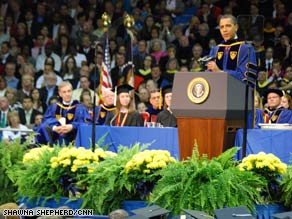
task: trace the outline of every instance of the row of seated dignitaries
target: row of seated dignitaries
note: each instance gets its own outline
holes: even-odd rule
[[[150,120],[151,115],[160,123],[165,126],[169,126],[176,127],[176,119],[170,109],[172,91],[171,86],[166,86],[163,90],[165,106],[164,110],[162,109],[158,109],[153,112],[145,112],[147,116],[144,115],[136,111],[133,96],[133,87],[127,84],[117,86],[114,93],[112,89],[105,89],[103,92],[103,102],[100,106],[95,106],[95,119],[94,123],[98,125],[125,126],[145,126],[145,123]],[[58,87],[59,101],[49,106],[44,115],[42,123],[37,129],[38,134],[36,138],[38,144],[44,144],[48,143],[52,145],[57,142],[61,144],[63,143],[68,144],[74,141],[78,127],[82,123],[87,123],[92,124],[93,120],[93,107],[89,108],[84,104],[80,103],[76,100],[72,100],[72,87],[71,83],[67,81],[62,81]],[[156,103],[159,102],[159,97],[155,97],[161,92],[157,90],[153,92],[153,104],[152,109],[156,108]],[[82,97],[86,98],[84,94]]]
[[[292,111],[289,109],[285,108],[283,104],[283,100],[286,96],[282,90],[276,89],[268,89],[265,93],[265,98],[267,102],[264,108],[263,109],[257,108],[256,107],[255,114],[255,128],[259,128],[261,123],[268,123],[272,124],[277,123],[285,123],[292,124]],[[255,105],[257,106],[256,100],[255,98]]]

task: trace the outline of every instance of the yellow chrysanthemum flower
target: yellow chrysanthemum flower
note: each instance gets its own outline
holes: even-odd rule
[[[149,169],[147,169],[143,171],[143,173],[148,174],[151,172]]]
[[[71,164],[71,160],[70,159],[66,159],[61,161],[60,160],[60,165],[62,165],[64,167],[70,166]]]
[[[268,179],[275,178],[276,178],[280,175],[285,173],[286,171],[287,166],[284,162],[283,164],[280,159],[273,154],[269,153],[270,154],[263,153],[265,152],[261,152],[257,154],[252,154],[248,156],[243,159],[241,164],[238,165],[239,169],[241,170],[254,171]]]
[[[60,165],[56,162],[52,162],[51,164],[51,168],[55,169],[56,168]]]
[[[78,166],[77,168],[74,164],[71,168],[71,172],[76,172],[78,170]]]

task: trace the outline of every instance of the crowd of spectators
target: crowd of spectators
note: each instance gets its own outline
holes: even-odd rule
[[[135,74],[139,78],[139,84],[135,83],[136,105],[139,112],[146,111],[151,105],[151,91],[171,85],[175,74],[180,71],[204,71],[204,63],[198,62],[199,58],[209,54],[210,49],[222,40],[218,26],[218,20],[222,14],[231,14],[237,17],[248,15],[251,24],[258,22],[257,26],[262,34],[255,35],[248,39],[253,44],[257,56],[259,73],[258,74],[257,91],[262,98],[267,88],[277,88],[283,90],[288,94],[292,96],[292,12],[289,8],[289,0],[162,0],[59,0],[36,1],[24,0],[2,0],[0,4],[0,119],[2,128],[9,126],[7,115],[9,111],[17,111],[19,116],[18,123],[33,129],[39,125],[42,115],[51,103],[55,103],[58,99],[58,91],[57,86],[64,80],[69,80],[73,87],[73,98],[79,101],[83,91],[89,91],[92,99],[98,89],[94,90],[94,80],[98,88],[101,64],[104,57],[103,49],[104,39],[108,36],[109,42],[110,64],[111,68],[110,73],[114,87],[121,83],[125,75],[126,67],[131,52],[128,46],[129,36],[123,24],[123,18],[126,12],[133,16],[135,22],[131,29],[133,33],[132,49]],[[106,33],[101,16],[105,11],[110,16],[112,24]],[[257,18],[264,18],[260,23]],[[15,117],[14,113],[11,118]]]

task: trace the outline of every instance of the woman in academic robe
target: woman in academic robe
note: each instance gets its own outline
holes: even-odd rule
[[[118,87],[117,88],[116,106],[116,110],[111,112],[106,120],[105,124],[107,125],[116,126],[142,126],[144,125],[142,117],[134,108],[135,104],[133,102],[133,97],[132,99],[130,93],[133,89],[134,88],[129,85],[125,84]]]
[[[161,124],[164,127],[177,127],[177,122],[176,118],[173,114],[170,107],[171,107],[172,93],[172,85],[168,85],[163,88],[164,104],[164,110],[158,114],[156,122]]]

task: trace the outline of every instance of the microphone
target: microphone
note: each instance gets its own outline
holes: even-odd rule
[[[110,124],[110,126],[113,126],[113,123],[117,116],[118,115],[113,115],[115,116],[111,119]]]
[[[205,62],[214,61],[216,58],[214,56],[210,56],[208,55],[203,57],[198,59],[198,62]]]

